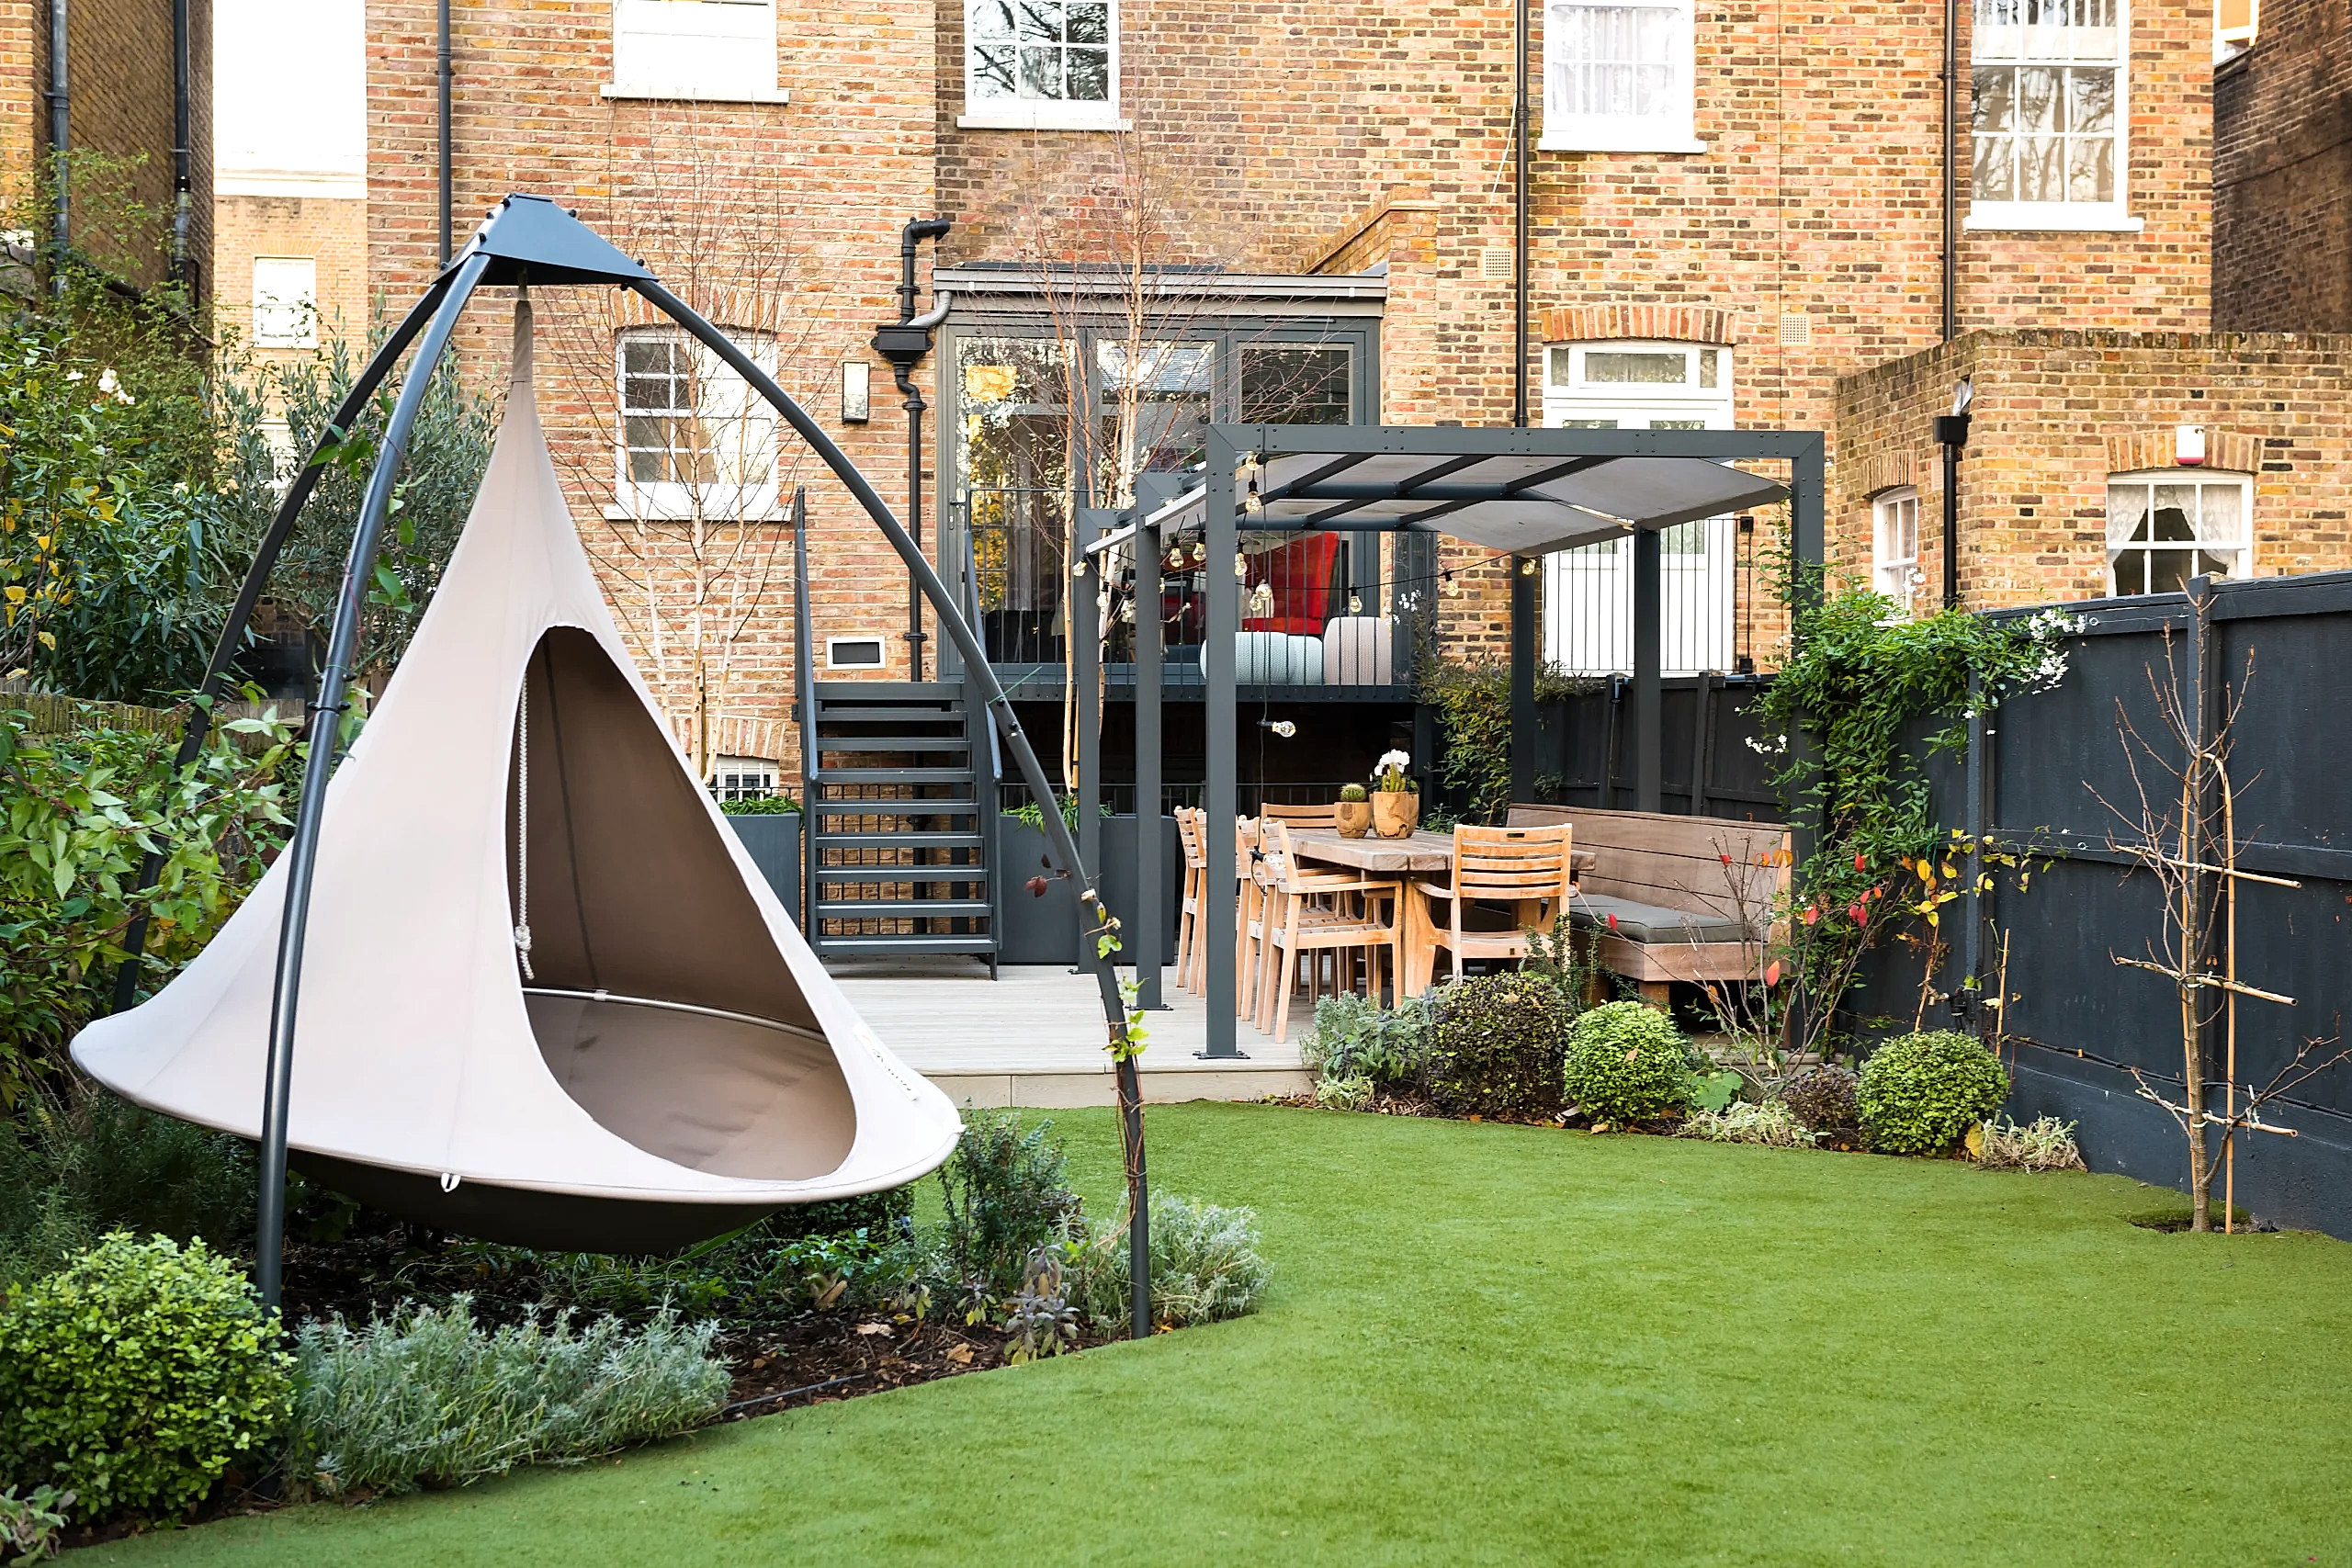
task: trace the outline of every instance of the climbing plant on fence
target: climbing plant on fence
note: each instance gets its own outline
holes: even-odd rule
[[[1855,587],[1829,594],[1816,575],[1812,594],[1792,591],[1805,578],[1783,565],[1780,584],[1792,611],[1792,648],[1787,661],[1751,708],[1765,739],[1754,743],[1779,759],[1772,778],[1796,824],[1815,829],[1815,850],[1794,871],[1786,915],[1792,953],[1790,984],[1812,988],[1805,1004],[1813,1010],[1834,1010],[1852,982],[1854,953],[1879,934],[1907,863],[1947,849],[1930,812],[1928,780],[1903,745],[1905,729],[1922,720],[1942,720],[1927,742],[1929,752],[1965,749],[1970,718],[2013,694],[2054,685],[2064,674],[2065,656],[2052,641],[2075,625],[2062,611],[1999,622],[1953,609],[1902,620],[1893,600]],[[1808,758],[1791,743],[1800,723],[1812,740]]]

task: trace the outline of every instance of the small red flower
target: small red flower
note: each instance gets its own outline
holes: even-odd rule
[[[1781,976],[1781,966],[1777,959],[1767,966],[1764,976],[1768,987],[1777,985]]]
[[[1804,910],[1803,916],[1805,924],[1809,927],[1816,923],[1820,911],[1816,906],[1808,906]]]
[[[1866,907],[1860,900],[1849,905],[1847,911],[1850,919],[1859,924],[1864,919],[1866,913]]]
[[[1618,927],[1618,917],[1612,912],[1607,915],[1606,919],[1609,929],[1615,931]]]
[[[1859,851],[1855,853],[1854,860],[1855,869],[1859,872],[1865,872],[1868,868],[1864,854]]]
[[[1042,875],[1030,878],[1025,885],[1027,890],[1033,897],[1042,898],[1047,891],[1047,879]]]
[[[1732,857],[1727,853],[1720,853],[1719,858],[1724,865],[1728,866],[1731,863]]]

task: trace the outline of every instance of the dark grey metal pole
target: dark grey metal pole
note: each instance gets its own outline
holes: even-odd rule
[[[1512,557],[1509,564],[1511,574],[1510,598],[1510,800],[1532,801],[1534,794],[1536,731],[1535,684],[1537,620],[1535,557]]]
[[[1167,932],[1166,889],[1162,876],[1165,851],[1161,829],[1163,787],[1161,584],[1158,537],[1141,520],[1159,502],[1157,494],[1139,492],[1135,515],[1134,631],[1136,761],[1137,837],[1136,958],[1139,1006],[1152,1010],[1164,1009],[1162,956]]]
[[[1531,169],[1528,79],[1531,39],[1528,15],[1529,0],[1514,0],[1512,143],[1514,164],[1513,334],[1513,424],[1523,429],[1529,425],[1531,410],[1529,381],[1530,320]]]
[[[59,295],[64,293],[63,254],[70,243],[70,185],[65,156],[70,148],[69,37],[68,0],[50,0],[50,43],[51,63],[49,98],[51,172],[53,184],[53,239],[59,257],[52,283]]]
[[[339,725],[357,647],[360,617],[405,445],[454,326],[491,259],[478,253],[460,270],[424,336],[388,423],[365,496],[338,597],[311,736],[294,833],[285,853],[289,874],[277,961],[262,1123],[256,1242],[258,1287],[265,1303],[274,1309],[280,1302],[285,1186],[292,1068],[308,911],[327,785],[335,760]]]
[[[1635,810],[1655,813],[1662,810],[1662,671],[1661,537],[1657,530],[1640,529],[1634,533],[1633,599]]]
[[[1073,506],[1070,560],[1074,563],[1069,581],[1073,690],[1070,694],[1076,719],[1075,807],[1079,852],[1085,863],[1102,866],[1101,639],[1099,592],[1106,576],[1086,548],[1101,535],[1103,513],[1080,504]]]
[[[175,285],[188,286],[193,282],[188,274],[190,225],[192,215],[191,108],[191,28],[189,0],[173,0],[175,206],[171,258],[171,279]]]
[[[195,761],[209,730],[213,705],[225,693],[226,679],[284,544],[325,468],[317,449],[290,484],[269,527],[257,543],[253,560],[213,649],[190,709],[175,761],[175,773]],[[347,436],[379,386],[416,335],[435,315],[451,283],[446,275],[435,281],[362,369],[322,435],[322,445]],[[111,1010],[125,1011],[136,1002],[137,984],[149,921],[142,912],[126,931],[123,943],[127,955],[116,976]],[[161,847],[144,853],[134,891],[141,893],[154,886],[164,858]]]
[[[438,0],[436,52],[438,136],[438,265],[446,268],[453,255],[453,62],[450,0]]]
[[[1240,456],[1228,438],[1212,427],[1204,472],[1204,540],[1207,555],[1203,570],[1205,614],[1203,649],[1205,774],[1203,846],[1207,870],[1195,931],[1206,955],[1204,1058],[1240,1059],[1236,1038],[1236,903],[1230,893],[1237,852],[1236,646],[1240,609],[1233,568],[1238,547],[1233,481]]]
[[[808,578],[808,520],[805,488],[795,486],[790,524],[794,537],[795,684],[800,741],[801,791],[802,908],[794,912],[814,946],[815,935],[813,913],[819,898],[818,793],[817,773],[820,764],[813,626]]]
[[[1060,815],[1053,788],[973,627],[957,610],[953,596],[883,499],[818,423],[734,342],[656,281],[634,278],[628,285],[695,336],[765,399],[847,488],[912,574],[973,682],[979,686],[996,726],[1041,811],[1050,857],[1079,885],[1080,908],[1090,909],[1099,928],[1108,931],[1108,911]],[[1145,1230],[1148,1224],[1139,1078],[1129,1045],[1125,1016],[1113,956],[1089,948],[1079,955],[1093,971],[1106,1021],[1107,1045],[1114,1058],[1125,1133],[1134,1257],[1146,1256]],[[1145,1310],[1131,1322],[1131,1334],[1141,1338],[1149,1333],[1148,1276],[1137,1292]]]

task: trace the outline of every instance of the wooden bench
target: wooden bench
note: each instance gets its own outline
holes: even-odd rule
[[[1592,869],[1579,872],[1570,919],[1591,935],[1593,953],[1607,969],[1634,981],[1645,999],[1662,1005],[1672,982],[1738,981],[1755,978],[1773,898],[1787,885],[1788,833],[1784,826],[1720,818],[1538,805],[1512,805],[1507,820],[1511,827],[1570,823],[1576,846],[1594,855]]]

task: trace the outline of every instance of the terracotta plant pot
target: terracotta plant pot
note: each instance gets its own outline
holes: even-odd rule
[[[1336,828],[1342,838],[1360,839],[1365,837],[1373,822],[1374,807],[1370,800],[1361,801],[1341,800],[1336,804]]]
[[[1419,798],[1416,793],[1383,791],[1373,793],[1370,803],[1374,826],[1379,836],[1385,839],[1400,839],[1410,835],[1418,826]]]

